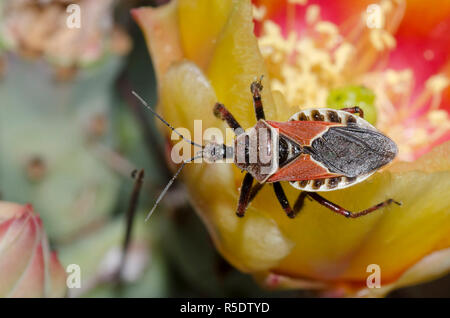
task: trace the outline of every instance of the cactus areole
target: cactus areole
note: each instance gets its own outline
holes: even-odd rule
[[[186,163],[202,157],[210,163],[225,159],[232,159],[234,164],[246,173],[240,191],[240,195],[236,215],[243,217],[249,204],[265,184],[272,184],[279,203],[288,216],[292,218],[300,211],[307,196],[333,211],[346,217],[356,218],[377,210],[392,203],[401,204],[392,199],[387,200],[367,209],[357,212],[351,212],[329,201],[316,192],[339,190],[361,182],[394,159],[397,153],[397,146],[391,139],[384,135],[364,119],[364,113],[358,106],[336,110],[328,108],[317,108],[305,110],[295,113],[287,122],[266,121],[260,93],[263,87],[260,80],[252,83],[250,89],[253,96],[253,101],[257,122],[255,126],[245,132],[233,116],[223,104],[217,103],[214,107],[214,114],[226,122],[234,131],[236,135],[233,147],[213,141],[201,146],[179,135],[193,145],[203,149],[198,155],[183,163],[157,201],[150,215],[166,191]],[[302,191],[292,208],[289,203],[280,182],[287,181],[294,187]],[[175,129],[152,110],[154,114],[173,130]],[[254,185],[254,179],[258,182]]]

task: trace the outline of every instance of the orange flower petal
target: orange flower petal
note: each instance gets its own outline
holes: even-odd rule
[[[132,16],[142,29],[153,61],[158,82],[161,82],[161,77],[167,70],[172,63],[182,59],[183,53],[180,42],[177,19],[177,2],[173,1],[156,9],[145,7],[131,10]]]

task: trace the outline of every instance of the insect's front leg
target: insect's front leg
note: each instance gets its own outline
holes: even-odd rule
[[[214,115],[218,118],[224,121],[228,124],[229,127],[233,129],[236,135],[238,135],[244,132],[243,128],[241,126],[234,117],[227,109],[224,105],[220,103],[216,103],[213,110]]]
[[[253,102],[256,118],[258,120],[263,119],[264,121],[265,117],[261,96],[261,92],[263,88],[262,84],[262,80],[263,76],[261,76],[259,80],[252,83],[250,87],[253,97]]]
[[[250,204],[259,192],[263,187],[266,184],[264,183],[260,183],[258,182],[252,187],[249,200],[249,204]]]
[[[381,208],[389,205],[392,203],[396,203],[397,205],[401,205],[401,203],[396,201],[392,199],[389,199],[373,206],[367,209],[354,213],[349,211],[326,199],[318,194],[314,192],[307,192],[308,196],[315,200],[320,204],[337,213],[349,218],[357,218],[368,214],[377,210]]]
[[[246,173],[246,174],[242,183],[240,191],[240,195],[238,203],[237,211],[236,212],[237,216],[242,217],[244,216],[245,212],[250,201],[252,184],[254,179],[252,175],[250,173]]]
[[[340,109],[340,110],[344,111],[354,114],[358,113],[361,118],[364,118],[364,113],[362,109],[360,107],[356,106],[355,107],[345,108]]]
[[[250,189],[249,194],[245,191],[248,191],[246,186],[244,191],[245,193],[245,197],[242,193],[242,189],[244,189],[244,184],[242,185],[241,190],[241,194],[239,202],[237,211],[237,215],[241,217],[244,216],[245,212],[250,204],[265,184],[266,183],[260,183],[258,182]],[[249,195],[248,199],[247,199],[246,195]],[[242,202],[241,200],[242,197]]]

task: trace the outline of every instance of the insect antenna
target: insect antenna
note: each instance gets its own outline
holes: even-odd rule
[[[157,199],[154,205],[149,213],[145,219],[145,222],[147,222],[162,199],[167,192],[170,187],[178,176],[186,164],[202,157],[203,152],[201,152],[201,154],[193,157],[183,162],[180,167],[175,174],[168,183]]]
[[[160,202],[167,192],[186,164],[195,160],[203,157],[203,150],[195,156],[183,162],[180,167],[175,174],[168,183],[159,196],[151,210],[145,219],[145,222],[147,222]],[[151,107],[147,103],[141,96],[134,91],[132,93],[147,109],[151,111],[154,116],[156,117],[163,123],[184,140],[192,145],[203,149],[204,147],[186,138],[180,133],[161,116]]]
[[[203,146],[196,143],[186,138],[180,133],[171,125],[163,118],[151,107],[147,104],[147,102],[134,91],[132,91],[132,93],[147,109],[151,111],[154,116],[156,117],[168,127],[178,135],[184,140],[194,146],[201,148],[203,148]]]

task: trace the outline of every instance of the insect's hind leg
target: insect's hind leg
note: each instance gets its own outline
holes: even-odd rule
[[[303,207],[305,198],[309,197],[308,196],[308,192],[304,191],[302,191],[295,202],[291,212],[285,212],[287,213],[289,217],[293,218],[297,216],[297,215]],[[279,199],[279,200],[281,204],[280,197]]]
[[[220,103],[216,103],[213,110],[214,115],[218,118],[224,121],[228,124],[229,127],[233,129],[236,135],[238,135],[244,132],[243,128],[241,126],[236,120],[232,114],[228,111],[224,105]]]
[[[335,204],[314,192],[308,192],[307,195],[320,204],[335,212],[344,216],[348,218],[357,218],[368,214],[377,210],[381,208],[389,205],[393,203],[400,205],[402,204],[392,199],[389,199],[373,206],[367,209],[354,213],[347,210]]]
[[[263,88],[262,84],[262,80],[263,76],[261,76],[259,80],[252,82],[250,89],[252,93],[253,97],[253,102],[256,118],[258,120],[263,119],[264,121],[265,117],[261,96],[261,92]]]
[[[364,118],[364,113],[362,109],[360,107],[356,106],[355,107],[343,108],[339,110],[344,111],[354,114],[358,113],[361,118]]]

